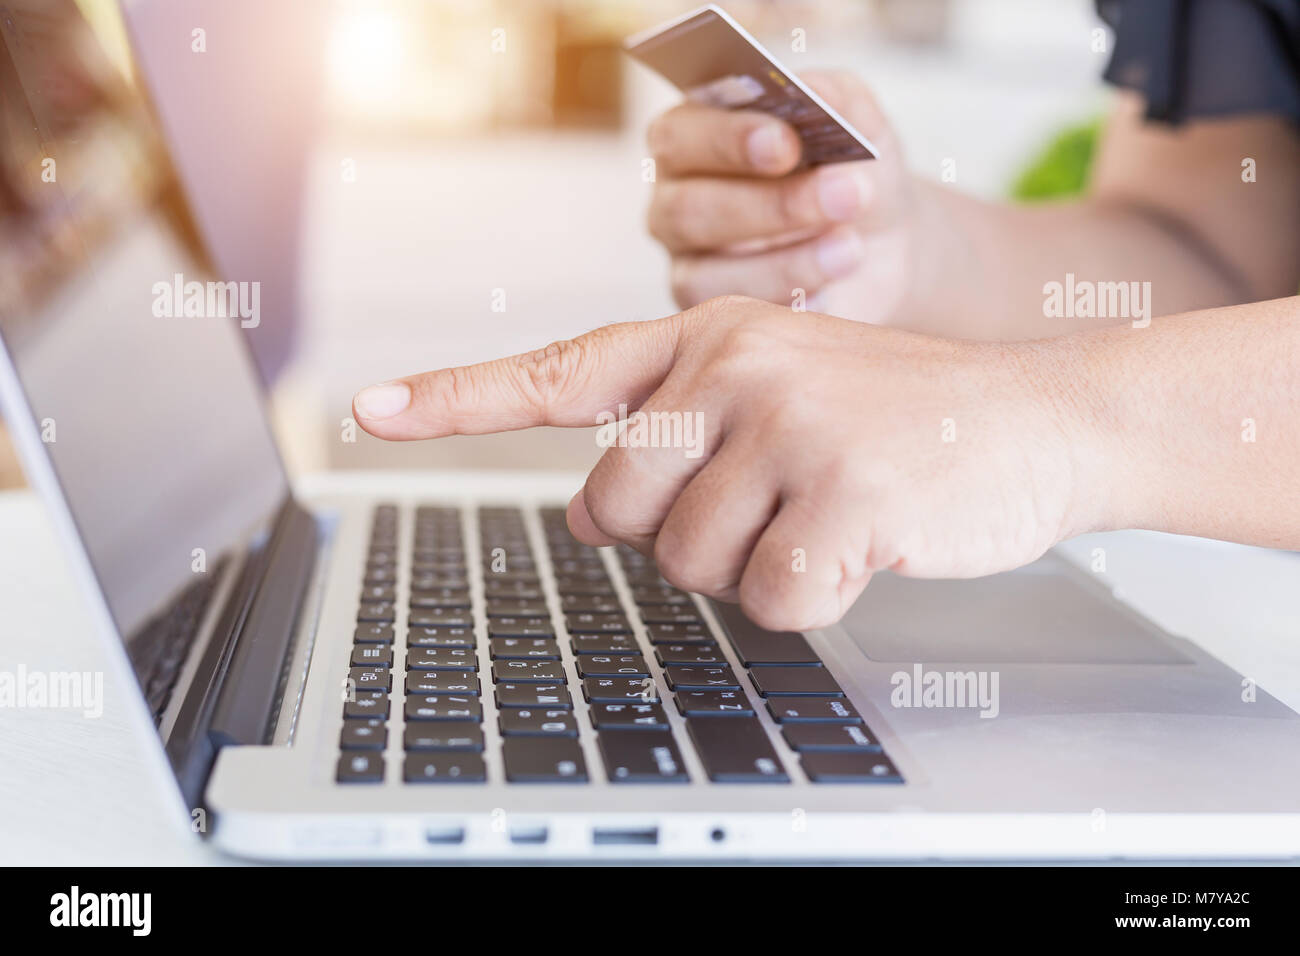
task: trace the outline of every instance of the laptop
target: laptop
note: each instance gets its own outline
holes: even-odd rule
[[[0,243],[0,393],[6,423],[59,529],[129,700],[125,702],[181,827],[240,857],[276,860],[681,860],[1275,858],[1300,855],[1300,717],[1219,661],[1130,611],[1090,576],[1054,553],[1019,571],[968,581],[920,581],[880,575],[840,624],[806,634],[764,632],[731,607],[680,591],[636,551],[585,547],[568,534],[561,505],[574,485],[530,473],[359,478],[348,493],[297,497],[280,462],[244,337],[256,296],[215,279],[125,47],[99,22],[93,31],[72,0],[10,0],[0,13],[0,92],[3,120]]]

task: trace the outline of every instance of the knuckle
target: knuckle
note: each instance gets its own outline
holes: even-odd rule
[[[520,374],[518,378],[527,398],[540,411],[545,412],[553,403],[573,386],[582,363],[585,350],[580,338],[558,341],[520,357],[517,368]]]

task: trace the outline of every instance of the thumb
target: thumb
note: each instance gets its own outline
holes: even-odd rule
[[[352,406],[356,422],[371,435],[388,440],[413,440],[514,430],[543,425],[577,427],[596,426],[598,414],[624,404],[635,410],[656,389],[673,367],[687,316],[677,315],[654,321],[610,325],[539,350],[479,364],[429,372],[369,387],[355,395]]]
[[[800,74],[800,78],[861,133],[880,147],[885,141],[892,142],[894,136],[892,127],[867,84],[855,74],[846,70],[808,70]]]

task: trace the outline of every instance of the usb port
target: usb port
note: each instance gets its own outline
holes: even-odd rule
[[[593,845],[653,845],[658,843],[658,827],[648,828],[597,828],[593,830]]]

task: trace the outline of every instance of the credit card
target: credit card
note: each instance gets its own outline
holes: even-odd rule
[[[692,103],[732,110],[755,110],[777,117],[793,127],[803,143],[800,167],[874,158],[879,154],[873,145],[823,100],[783,66],[767,50],[724,11],[712,3],[626,40],[625,51],[676,85]]]

